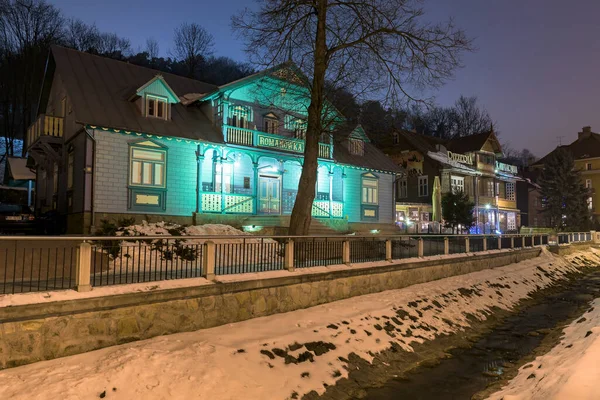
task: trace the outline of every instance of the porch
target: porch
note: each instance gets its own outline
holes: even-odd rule
[[[199,157],[198,166],[199,187],[198,202],[198,211],[204,213],[280,216],[291,215],[298,191],[298,185],[302,169],[300,159],[277,159],[271,156],[231,149],[209,148]],[[316,194],[312,209],[312,216],[318,218],[344,218],[343,184],[345,176],[341,167],[330,164],[319,165],[317,179]]]

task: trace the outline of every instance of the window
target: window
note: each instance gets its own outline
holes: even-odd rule
[[[430,218],[429,219],[430,215],[428,212],[422,212],[421,215],[421,221],[424,221],[429,222]]]
[[[57,194],[58,190],[58,164],[55,163],[53,166],[53,193],[56,194]]]
[[[484,191],[483,195],[487,197],[494,197],[495,193],[494,192],[494,182],[491,180],[489,180],[484,182]]]
[[[74,153],[69,151],[68,156],[68,161],[67,166],[68,164],[67,179],[67,186],[68,190],[72,189],[73,188],[74,176]]]
[[[130,152],[130,184],[135,186],[158,187],[165,187],[166,182],[166,150],[160,149],[155,149],[136,147],[132,146]]]
[[[506,186],[506,190],[505,197],[506,199],[511,201],[515,201],[515,184],[510,182],[507,182],[505,188]]]
[[[585,187],[589,189],[592,188],[592,180],[590,179],[586,179],[585,186]]]
[[[510,212],[506,214],[507,218],[507,230],[510,231],[514,231],[517,229],[516,222],[516,215],[514,212]]]
[[[451,177],[451,186],[452,192],[456,193],[457,192],[464,192],[465,190],[464,181],[464,177],[452,176]]]
[[[400,222],[406,221],[405,220],[405,212],[403,211],[397,211],[396,214],[396,220]]]
[[[151,117],[167,120],[168,118],[167,113],[168,115],[167,107],[168,103],[166,98],[161,97],[152,95],[146,95],[146,116]]]
[[[418,179],[419,197],[427,197],[428,195],[428,176],[419,176]]]
[[[252,108],[245,106],[233,106],[230,110],[230,120],[229,125],[240,128],[244,128],[249,129],[249,124],[252,120]]]
[[[364,154],[364,141],[363,141],[359,139],[349,139],[348,142],[348,146],[349,150],[352,155],[356,155],[363,156]]]
[[[592,170],[592,164],[590,163],[586,163],[586,170]]]
[[[408,213],[409,211],[409,219],[415,221],[419,219],[419,212],[418,208],[409,208]]]
[[[292,115],[285,115],[284,124],[284,128],[292,132],[294,138],[300,139],[304,140],[306,136],[307,122],[300,118],[296,117]]]
[[[265,126],[265,132],[271,134],[278,134],[279,132],[279,122],[277,119],[269,117],[264,118]]]
[[[232,171],[232,163],[223,163],[217,162],[215,165],[215,191],[218,192],[231,193]]]
[[[494,157],[490,155],[484,154],[479,154],[479,162],[486,164],[494,164]]]
[[[362,204],[378,204],[378,180],[370,178],[362,178]]]
[[[406,198],[408,197],[407,188],[407,179],[403,179],[398,181],[398,198]]]
[[[593,210],[593,200],[591,196],[587,198],[587,204],[588,208],[590,211]]]

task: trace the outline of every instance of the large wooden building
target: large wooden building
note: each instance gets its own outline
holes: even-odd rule
[[[48,62],[37,121],[27,130],[27,151],[37,172],[36,209],[40,212],[54,210],[65,218],[69,232],[92,233],[102,220],[130,217],[198,224],[207,216],[244,220],[259,216],[280,221],[290,214],[296,198],[303,161],[306,114],[309,98],[305,79],[293,65],[285,64],[220,87],[119,61],[60,47],[53,47]],[[333,134],[343,117],[332,107],[327,107],[330,131],[322,135],[318,151],[318,177],[312,216],[323,222],[341,221],[338,225],[350,224],[362,229],[375,229],[394,223],[394,181],[402,169],[371,144],[368,137],[360,126],[350,132]]]

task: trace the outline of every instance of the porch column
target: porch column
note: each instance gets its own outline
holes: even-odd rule
[[[223,137],[225,142],[228,142],[227,129],[228,120],[229,110],[229,101],[223,100],[222,99],[223,108],[223,112],[222,119],[223,117],[222,124],[222,129]]]
[[[333,189],[332,191],[333,177],[333,171],[331,168],[329,171],[329,218],[333,218],[332,199]]]
[[[258,183],[259,185],[258,178],[258,162],[253,162],[254,179],[253,192],[254,201],[253,202],[253,214],[257,216],[258,202]]]
[[[225,189],[224,174],[224,170],[223,155],[222,155],[219,160],[220,166],[220,170],[221,180],[220,178],[221,186],[221,191],[220,189],[221,195],[221,213],[225,213]]]
[[[203,190],[202,185],[202,170],[204,159],[204,155],[201,153],[200,146],[198,146],[197,155],[197,201],[196,212],[198,213],[202,211],[202,194]]]

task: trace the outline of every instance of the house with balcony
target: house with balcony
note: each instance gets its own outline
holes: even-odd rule
[[[214,221],[253,224],[256,218],[280,224],[289,218],[297,195],[305,148],[306,112],[309,100],[306,78],[291,64],[287,63],[222,86],[217,86],[115,60],[54,46],[48,61],[38,117],[27,132],[27,151],[37,175],[36,209],[40,212],[52,210],[65,217],[69,232],[93,232],[102,220],[129,217],[177,222],[187,224]],[[340,128],[343,118],[329,103],[323,119],[328,123],[318,146],[318,173],[313,211],[314,220],[337,225],[349,224],[351,229],[372,229],[394,222],[394,181],[403,170],[371,144],[367,135],[360,126],[345,131]]]
[[[396,216],[397,224],[407,231],[426,232],[439,232],[442,220],[440,198],[445,193],[455,190],[461,190],[470,196],[475,205],[476,226],[471,230],[475,232],[490,233],[498,230],[502,232],[516,232],[520,223],[519,211],[516,206],[516,183],[519,179],[516,167],[496,160],[502,156],[501,147],[493,131],[449,140],[440,139],[402,130],[393,133],[393,145],[383,150],[396,162],[406,170],[406,175],[397,181],[396,202]]]
[[[590,195],[588,202],[588,206],[595,222],[600,222],[600,207],[596,207],[600,202],[600,193],[594,189],[600,188],[600,134],[592,132],[591,126],[585,126],[577,135],[577,139],[570,144],[557,147],[567,150],[572,156],[574,160],[575,169],[579,171],[584,185],[589,189]],[[549,156],[554,153],[556,149],[551,152],[533,164],[531,165],[531,169],[540,173]]]

